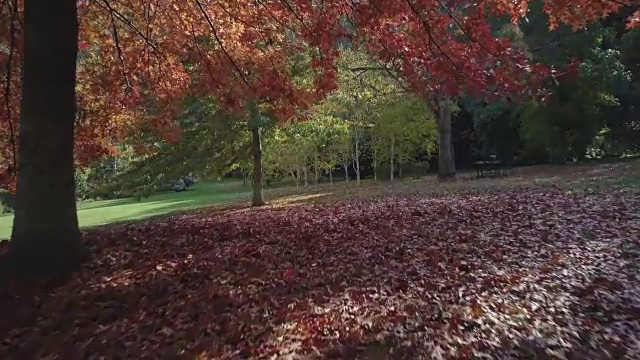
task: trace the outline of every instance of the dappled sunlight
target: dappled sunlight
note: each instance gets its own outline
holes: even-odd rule
[[[312,202],[315,200],[323,198],[332,196],[334,194],[329,192],[324,193],[293,195],[283,197],[274,199],[274,200],[269,202],[269,204],[278,207],[282,206],[293,205],[308,202]]]
[[[213,358],[269,358],[305,356],[364,359],[463,358],[477,357],[511,359],[547,356],[575,358],[637,357],[638,311],[640,304],[639,268],[640,198],[634,191],[566,191],[556,187],[522,187],[494,189],[485,187],[463,191],[365,198],[314,205],[251,207],[237,206],[219,210],[205,209],[166,218],[87,232],[94,259],[79,274],[41,298],[12,287],[0,290],[3,312],[0,324],[4,339],[0,349],[27,358],[37,358],[39,353],[64,354],[71,348],[81,358],[120,356],[126,358],[174,356]],[[299,198],[304,204],[325,195],[320,194]]]

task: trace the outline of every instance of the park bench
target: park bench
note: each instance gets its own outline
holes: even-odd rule
[[[511,174],[512,167],[504,163],[497,159],[493,158],[494,159],[478,161],[474,163],[474,169],[476,170],[476,174],[477,178],[507,176]]]

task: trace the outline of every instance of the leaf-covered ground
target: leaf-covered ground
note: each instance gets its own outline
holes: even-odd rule
[[[208,211],[89,232],[86,237],[94,257],[81,272],[61,284],[8,284],[0,288],[0,359],[196,359],[258,358],[459,359],[485,358],[504,359],[640,359],[640,193],[629,190],[569,191],[552,186],[461,191],[453,194],[396,196],[319,205],[304,205],[265,209],[229,209],[223,212]]]

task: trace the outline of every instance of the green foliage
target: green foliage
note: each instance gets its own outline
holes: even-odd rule
[[[277,178],[290,176],[297,184],[313,176],[315,182],[323,172],[330,174],[334,168],[358,167],[359,161],[369,159],[375,167],[391,160],[396,164],[412,163],[418,153],[428,154],[433,151],[435,143],[435,123],[426,103],[404,91],[400,84],[373,59],[364,53],[344,50],[339,59],[339,87],[324,100],[308,111],[302,119],[284,124],[265,133],[264,148],[265,171],[268,177]],[[394,145],[391,151],[390,142],[392,138]]]
[[[437,131],[435,122],[427,104],[419,99],[407,96],[400,97],[396,96],[389,99],[388,105],[374,120],[373,130],[376,138],[376,150],[380,155],[379,160],[394,161],[399,164],[408,163],[413,161],[417,153],[430,154],[435,148],[435,140]]]
[[[5,190],[0,189],[0,214],[13,213],[15,204],[15,200],[12,194]]]
[[[504,100],[482,105],[476,103],[471,106],[480,153],[496,153],[503,161],[517,155],[523,162],[560,162],[569,157],[583,158],[589,149],[591,155],[604,152],[592,150],[593,146],[611,149],[612,139],[619,139],[633,127],[633,114],[615,114],[620,110],[622,100],[627,108],[635,102],[633,98],[632,69],[624,65],[632,64],[638,53],[634,47],[636,36],[633,31],[624,35],[619,48],[611,47],[612,31],[598,24],[594,24],[578,32],[573,32],[563,26],[549,32],[546,16],[542,12],[541,3],[533,3],[528,20],[516,26],[512,25],[502,25],[501,32],[503,36],[508,36],[529,53],[532,59],[558,68],[559,75],[555,79],[555,84],[549,88],[551,95],[541,101],[510,102]],[[566,66],[575,59],[581,59],[575,73],[571,72]],[[628,148],[628,142],[620,147]]]
[[[89,194],[90,186],[89,181],[89,177],[91,173],[91,168],[86,168],[76,167],[74,179],[75,185],[76,199],[80,200],[81,199],[86,199]]]
[[[615,50],[602,50],[597,42],[595,47],[588,53],[588,57],[579,67],[578,77],[567,76],[560,79],[551,96],[543,103],[532,105],[523,113],[522,119],[521,134],[525,142],[525,154],[539,161],[539,155],[544,152],[548,155],[550,161],[560,162],[569,157],[582,158],[604,125],[604,119],[602,115],[602,109],[608,106],[618,105],[618,100],[613,93],[618,84],[630,81],[630,74],[619,60],[619,52]]]
[[[479,148],[476,156],[480,158],[489,155],[495,155],[503,162],[510,163],[514,161],[523,145],[520,136],[520,118],[525,107],[521,106],[516,106],[511,102],[505,100],[501,100],[482,106],[478,106],[472,107],[474,122],[474,126],[479,144]]]
[[[622,35],[620,40],[620,44],[619,48],[620,52],[620,60],[624,65],[633,75],[634,79],[639,80],[640,78],[640,29],[635,28]]]
[[[158,144],[156,152],[152,155],[133,162],[128,170],[118,174],[113,181],[92,191],[92,197],[109,198],[136,196],[145,197],[157,192],[167,191],[172,183],[188,173],[193,173],[200,178],[217,178],[237,167],[240,161],[248,158],[250,153],[250,138],[247,125],[247,120],[219,110],[211,99],[186,99],[179,122],[183,131],[177,143],[173,144],[166,143]]]

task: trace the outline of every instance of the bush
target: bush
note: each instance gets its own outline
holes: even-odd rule
[[[90,170],[80,169],[76,169],[75,174],[75,187],[76,199],[80,200],[88,198],[90,188],[88,179],[90,175]]]
[[[15,204],[15,200],[14,198],[8,191],[4,190],[0,190],[0,214],[13,213]]]

